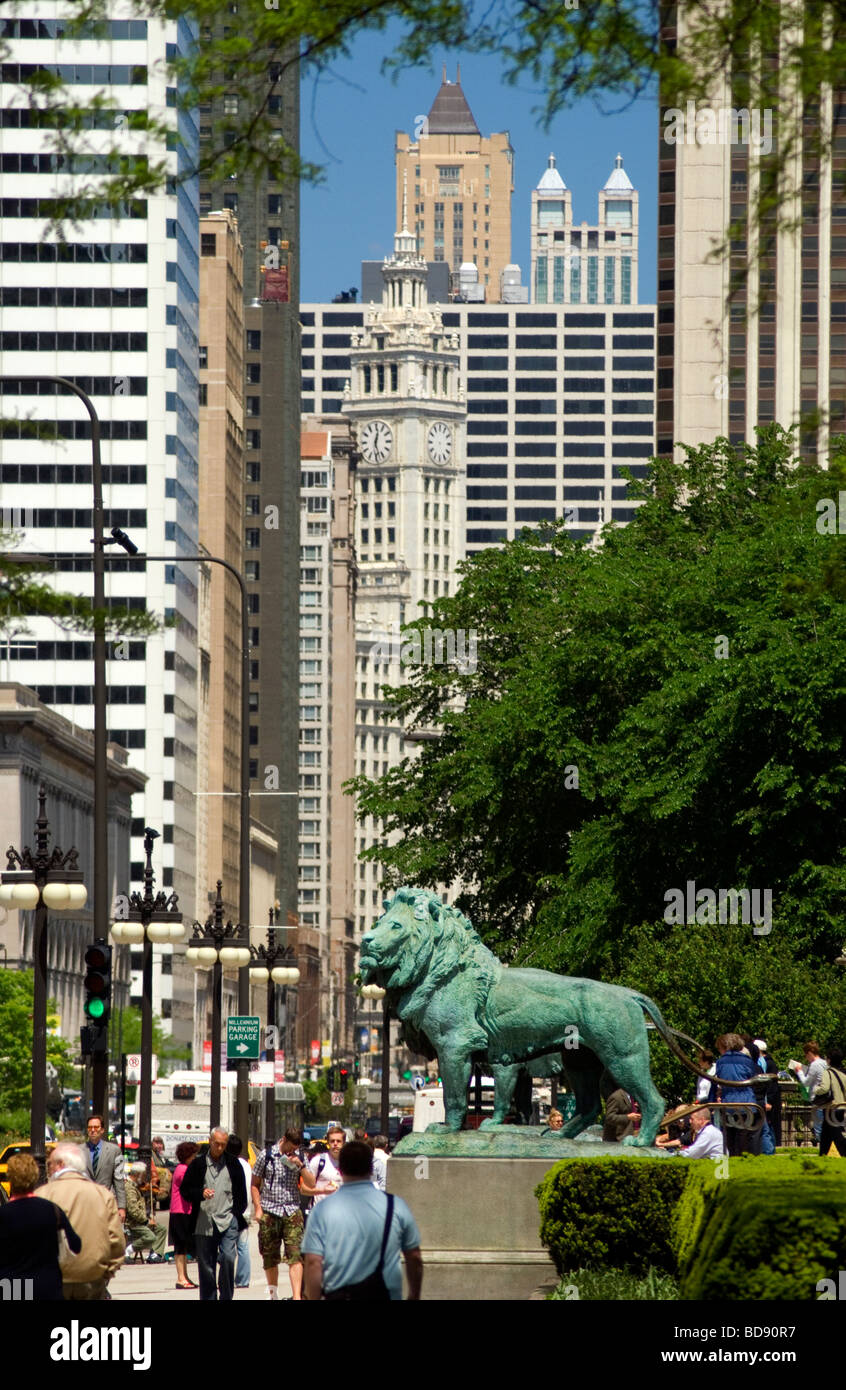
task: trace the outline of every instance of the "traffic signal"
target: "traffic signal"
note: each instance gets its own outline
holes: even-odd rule
[[[84,983],[85,992],[84,1011],[86,1023],[95,1030],[106,1031],[111,1009],[111,983],[112,949],[107,943],[95,942],[86,949],[84,960],[86,972]]]
[[[342,1092],[346,1092],[349,1083],[350,1075],[350,1070],[348,1065],[345,1063],[340,1066],[339,1073],[339,1085],[338,1089]]]

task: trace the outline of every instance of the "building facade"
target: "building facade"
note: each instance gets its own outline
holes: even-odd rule
[[[255,815],[270,829],[277,843],[277,892],[283,918],[297,910],[297,695],[300,426],[300,329],[298,312],[300,261],[299,180],[277,177],[290,162],[284,154],[265,176],[216,177],[213,166],[200,185],[201,211],[225,210],[236,215],[243,247],[243,292],[245,308],[245,373],[243,387],[245,436],[243,558],[251,605],[250,772]],[[267,54],[269,87],[258,94],[282,149],[299,150],[299,72],[295,52]],[[200,113],[200,148],[209,148],[213,139],[226,139],[227,117],[237,113],[239,95],[226,91],[225,87]],[[201,32],[201,42],[224,39],[239,22],[237,0],[231,0]]]
[[[613,171],[598,195],[598,217],[595,225],[573,223],[572,196],[556,166],[554,154],[549,156],[548,167],[532,194],[531,221],[531,285],[534,304],[637,304],[638,195],[623,167],[622,156],[618,154]]]
[[[78,865],[90,895],[83,910],[50,916],[47,937],[48,997],[55,1001],[59,1033],[76,1047],[83,1022],[85,954],[95,935],[91,901],[93,893],[93,816],[94,762],[93,735],[42,704],[33,691],[16,684],[1,684],[0,697],[0,843],[22,850],[26,844],[34,848],[39,788],[45,786],[51,850],[57,846],[65,852],[74,847],[79,851]],[[129,876],[132,797],[143,792],[145,777],[129,765],[127,750],[113,743],[108,748],[109,807],[108,811],[109,881],[112,898],[125,891]],[[4,909],[0,915],[0,967],[13,969],[32,969],[34,913]],[[113,965],[115,1026],[120,1009],[129,1003],[130,964],[128,947],[115,947]]]
[[[478,268],[478,282],[489,302],[499,302],[503,272],[511,261],[511,207],[514,154],[507,131],[482,136],[461,87],[459,68],[455,83],[448,82],[444,65],[442,84],[427,116],[417,116],[413,136],[398,130],[395,137],[397,233],[404,227],[403,199],[407,192],[410,207],[409,220],[420,254],[430,261],[447,262],[457,289],[461,264],[470,262]]]
[[[108,7],[105,35],[66,38],[54,4],[36,0],[25,19],[6,20],[5,35],[10,51],[2,73],[3,166],[0,175],[0,344],[4,372],[13,378],[42,374],[68,376],[91,395],[102,422],[106,525],[124,527],[141,551],[173,555],[173,564],[149,564],[128,557],[108,565],[107,595],[136,609],[147,608],[172,622],[152,638],[113,645],[107,670],[109,735],[148,776],[132,820],[131,879],[141,885],[143,826],[161,827],[160,882],[191,906],[195,899],[197,565],[178,561],[198,544],[198,437],[197,398],[198,210],[195,178],[137,200],[130,209],[98,209],[98,217],[66,229],[66,241],[45,237],[49,200],[89,176],[65,172],[55,152],[55,133],[43,124],[20,83],[21,65],[60,71],[81,104],[103,89],[125,117],[139,110],[170,121],[182,144],[172,152],[155,145],[107,110],[89,133],[94,171],[108,172],[107,152],[115,142],[127,154],[167,160],[175,174],[196,161],[198,132],[189,114],[176,111],[164,68],[167,58],[189,50],[197,36],[190,22],[136,19],[131,8]],[[5,383],[4,414],[57,421],[58,449],[7,422],[0,443],[0,503],[6,521],[24,533],[23,549],[90,553],[92,515],[90,424],[77,399],[47,384]],[[41,700],[85,728],[93,726],[91,642],[71,639],[48,619],[31,619],[6,650],[13,678],[36,689]],[[177,948],[171,973],[157,985],[156,1003],[166,1030],[185,1043],[191,1038],[193,983]],[[92,595],[91,559],[57,561],[56,583],[66,590]]]
[[[605,521],[628,522],[634,512],[623,470],[642,477],[654,452],[655,306],[541,306],[448,304],[438,307],[444,332],[457,334],[458,374],[466,400],[466,518],[463,548],[468,555],[516,536],[524,527],[566,516],[572,533],[588,540]],[[302,310],[304,404],[327,418],[343,409],[345,383],[352,378],[353,341],[364,329],[367,306],[305,305]],[[420,597],[434,597],[434,569],[429,571],[430,589]],[[368,557],[377,553],[368,527]],[[380,553],[387,563],[387,530]]]
[[[227,210],[200,218],[200,358],[199,435],[203,482],[199,500],[199,536],[202,549],[241,570],[244,505],[243,353],[244,347],[243,250],[234,213]],[[221,877],[226,914],[236,918],[239,893],[242,637],[242,593],[236,580],[218,564],[203,566],[202,583],[208,587],[208,610],[201,625],[198,670],[198,739],[204,750],[197,767],[197,916],[208,912],[208,894]]]
[[[669,93],[662,94],[659,116],[658,305],[658,450],[669,455],[680,441],[695,447],[726,435],[733,443],[755,443],[757,424],[800,425],[801,453],[826,460],[831,432],[841,433],[846,412],[846,109],[843,92],[827,85],[803,108],[790,63],[781,61],[786,47],[803,39],[804,6],[782,6],[783,26],[779,51],[767,60],[776,80],[765,103],[755,97],[754,73],[725,71],[705,101],[676,108]],[[780,177],[779,220],[751,218],[773,159],[776,132],[789,157]],[[663,39],[682,50],[690,34],[691,8],[681,4],[668,7]],[[816,10],[813,30],[804,37],[811,44],[821,41]],[[726,247],[726,256],[714,257],[717,247]]]

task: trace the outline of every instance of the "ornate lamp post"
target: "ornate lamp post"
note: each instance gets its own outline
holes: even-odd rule
[[[72,911],[82,909],[87,899],[87,891],[77,864],[79,851],[73,847],[64,853],[57,847],[49,851],[50,829],[46,814],[46,789],[42,784],[38,794],[39,813],[36,822],[36,850],[26,847],[20,853],[11,846],[7,852],[7,868],[0,876],[0,905],[19,910],[35,910],[33,942],[34,983],[31,1124],[30,1136],[32,1153],[44,1173],[46,1109],[47,1017],[47,924],[49,911]]]
[[[265,1144],[273,1143],[276,1137],[274,1132],[275,1112],[275,1085],[276,1027],[275,990],[277,983],[284,986],[298,984],[301,974],[295,963],[296,957],[293,947],[286,947],[276,941],[276,909],[270,908],[267,943],[251,947],[252,962],[250,969],[250,979],[257,981],[267,981],[267,1029],[265,1055],[273,1067],[274,1076],[265,1100]]]
[[[186,951],[186,957],[196,969],[207,969],[211,966],[213,971],[211,1085],[210,1123],[213,1128],[220,1123],[222,981],[223,966],[228,964],[240,968],[250,963],[250,949],[243,942],[242,930],[230,921],[224,924],[223,917],[222,880],[217,880],[216,895],[213,911],[202,926],[198,921],[193,924],[194,933]],[[248,1136],[245,1132],[241,1137],[245,1142]]]
[[[383,1001],[382,1032],[382,1060],[380,1121],[383,1134],[388,1135],[390,1103],[390,1013],[385,990],[379,986],[367,984],[361,987],[361,997]]]
[[[154,841],[159,833],[148,826],[144,834],[144,847],[146,858],[143,893],[135,892],[118,898],[111,931],[112,938],[119,944],[143,944],[142,993],[141,1074],[139,1090],[139,1160],[144,1162],[149,1173],[151,1157],[152,1027],[152,987],[153,945],[182,940],[185,931],[176,893],[165,894],[164,889],[154,894],[154,876],[151,859]]]

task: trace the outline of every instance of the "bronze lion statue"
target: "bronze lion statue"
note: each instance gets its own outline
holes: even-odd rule
[[[383,987],[410,1046],[430,1057],[437,1055],[444,1092],[446,1130],[460,1131],[466,1114],[468,1085],[474,1062],[487,1062],[495,1081],[494,1115],[482,1125],[502,1124],[509,1109],[521,1066],[546,1054],[560,1053],[564,1074],[575,1096],[576,1112],[561,1132],[562,1137],[572,1138],[594,1122],[600,1110],[600,1079],[604,1067],[637,1100],[643,1117],[639,1133],[622,1142],[651,1147],[666,1107],[651,1078],[645,1010],[675,1055],[697,1075],[705,1075],[682,1052],[654,1001],[636,991],[586,978],[567,977],[542,970],[506,967],[490,952],[465,916],[425,890],[402,886],[384,905],[384,914],[361,940],[360,967],[362,981]]]

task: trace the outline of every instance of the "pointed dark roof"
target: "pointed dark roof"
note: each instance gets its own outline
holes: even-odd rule
[[[442,84],[428,115],[428,134],[448,134],[481,135],[460,85],[460,75],[455,83],[448,82],[445,69]]]

